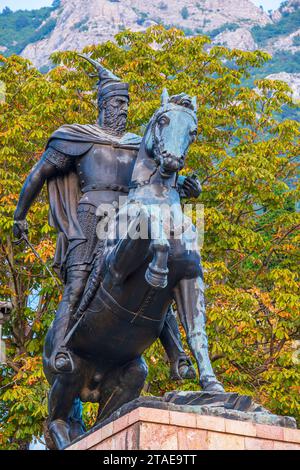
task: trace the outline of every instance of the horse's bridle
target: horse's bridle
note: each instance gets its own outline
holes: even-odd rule
[[[160,143],[159,141],[158,143],[155,133],[155,129],[158,123],[159,118],[165,114],[170,111],[183,112],[187,114],[193,118],[196,125],[197,125],[197,118],[195,112],[189,108],[177,104],[171,103],[167,103],[169,104],[165,105],[157,110],[154,114],[151,120],[150,130],[150,134],[152,142],[152,145],[155,146],[155,143],[159,147]],[[158,148],[158,152],[161,152],[161,150],[162,149]],[[187,150],[183,156],[185,157]],[[154,151],[155,153],[155,149],[154,147]]]
[[[158,123],[159,118],[165,114],[170,111],[184,112],[193,118],[196,125],[197,125],[197,117],[195,111],[191,109],[184,106],[173,103],[168,103],[157,110],[152,117],[149,127],[150,127],[150,131],[151,145],[153,149],[154,158],[153,159],[156,164],[156,168],[151,174],[148,179],[141,182],[134,182],[129,185],[129,189],[133,189],[144,186],[150,184],[151,179],[158,170],[161,161],[160,157],[162,150],[160,147],[160,142],[157,138],[155,134],[155,129]],[[186,151],[183,156],[184,158],[188,150],[188,147]]]

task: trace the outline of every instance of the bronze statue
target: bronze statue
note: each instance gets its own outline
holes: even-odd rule
[[[78,400],[100,402],[99,420],[103,419],[123,404],[138,396],[143,386],[147,373],[142,354],[159,336],[169,356],[174,378],[191,377],[194,373],[190,360],[184,353],[177,324],[170,307],[175,297],[180,318],[186,332],[189,346],[196,360],[202,388],[212,391],[224,391],[213,372],[208,355],[201,263],[197,249],[187,250],[184,243],[167,236],[143,239],[121,238],[111,242],[97,237],[96,228],[101,217],[97,215],[97,209],[101,204],[118,202],[119,196],[128,194],[129,201],[139,202],[141,206],[139,217],[151,225],[147,207],[152,204],[174,204],[177,212],[181,211],[180,196],[199,196],[199,183],[192,178],[186,178],[180,188],[177,181],[177,173],[183,166],[186,153],[197,132],[196,101],[183,94],[169,98],[166,91],[163,95],[161,108],[153,115],[143,138],[125,132],[128,103],[128,86],[96,62],[90,60],[97,68],[100,78],[98,95],[99,123],[92,125],[66,125],[57,130],[49,140],[44,154],[25,182],[15,214],[14,234],[18,238],[27,230],[26,215],[32,203],[47,180],[52,221],[58,232],[55,264],[65,283],[64,294],[52,326],[47,335],[44,354],[44,367],[46,375],[52,387],[49,400],[50,424],[49,429],[57,448],[62,448],[83,431],[76,421]]]
[[[96,209],[100,204],[118,201],[119,196],[127,194],[133,167],[141,140],[141,136],[125,133],[129,96],[127,84],[97,63],[88,58],[97,69],[99,73],[98,100],[99,114],[99,124],[91,125],[66,125],[57,130],[49,139],[46,150],[37,166],[31,172],[24,185],[14,217],[14,234],[18,239],[27,228],[26,215],[32,203],[46,181],[48,185],[51,223],[56,229],[58,233],[54,266],[65,282],[64,294],[54,321],[55,334],[51,364],[53,371],[68,370],[69,364],[69,357],[66,350],[61,351],[60,346],[65,336],[69,322],[78,305],[84,290],[94,259],[97,243],[96,226],[100,219],[96,215]],[[174,379],[193,378],[194,374],[191,362],[184,352],[174,314],[170,308],[165,327],[162,332],[161,339],[171,363],[171,375]],[[199,183],[192,178],[186,178],[183,185],[178,188],[183,197],[196,197],[200,194]]]

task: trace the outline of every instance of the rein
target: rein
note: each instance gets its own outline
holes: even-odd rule
[[[150,288],[148,293],[145,297],[138,311],[134,312],[123,307],[106,291],[101,284],[100,291],[100,298],[103,303],[112,313],[116,315],[120,318],[124,320],[128,321],[128,316],[130,319],[130,323],[134,323],[138,319],[159,323],[160,323],[165,319],[154,319],[149,317],[142,314],[147,306],[153,299],[156,294],[156,288]]]

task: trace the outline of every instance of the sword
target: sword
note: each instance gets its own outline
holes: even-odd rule
[[[16,244],[20,244],[23,240],[26,244],[31,250],[35,256],[40,262],[42,265],[47,271],[51,277],[54,281],[57,286],[61,289],[62,285],[62,283],[58,281],[58,280],[53,274],[47,265],[43,260],[30,241],[25,233],[22,233],[21,235],[21,239],[14,242]]]

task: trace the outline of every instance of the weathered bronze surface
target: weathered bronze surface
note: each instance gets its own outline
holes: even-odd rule
[[[100,403],[98,421],[105,419],[121,406],[139,396],[147,375],[147,369],[142,354],[157,338],[161,339],[170,360],[172,376],[176,379],[193,377],[195,373],[190,360],[184,353],[177,324],[170,305],[175,298],[181,322],[186,332],[189,346],[198,366],[201,387],[205,390],[223,393],[223,387],[216,379],[209,359],[206,333],[203,276],[197,244],[187,248],[185,239],[166,234],[163,220],[159,219],[158,232],[153,234],[150,207],[165,204],[171,207],[171,225],[182,212],[179,196],[198,196],[200,191],[199,182],[193,178],[186,178],[180,186],[176,175],[183,168],[188,148],[195,138],[197,130],[196,100],[184,94],[169,97],[167,91],[163,92],[161,106],[152,117],[143,138],[125,132],[128,104],[128,86],[96,62],[100,80],[98,96],[99,110],[99,122],[93,125],[66,125],[57,130],[50,138],[40,162],[35,166],[25,182],[15,214],[14,234],[18,238],[28,231],[26,215],[36,196],[47,181],[52,223],[58,232],[55,266],[64,282],[64,294],[52,326],[47,335],[44,353],[44,369],[51,387],[49,399],[49,430],[56,447],[61,449],[84,431],[81,420],[79,400]],[[100,240],[95,229],[103,217],[98,210],[104,204],[117,203],[121,195],[128,195],[127,204],[139,203],[139,213],[131,218],[128,229],[131,235]],[[137,221],[148,226],[148,235],[145,239],[131,236],[137,230]],[[120,212],[115,221],[118,226]]]

